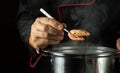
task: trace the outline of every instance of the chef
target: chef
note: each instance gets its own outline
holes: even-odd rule
[[[120,16],[120,8],[119,3],[120,5],[120,0],[115,0],[117,1],[111,0],[56,0],[58,1],[52,0],[19,0],[19,8],[17,16],[17,25],[19,33],[23,41],[28,49],[30,53],[30,61],[29,59],[30,72],[39,73],[49,73],[51,72],[50,68],[50,57],[48,57],[43,54],[41,56],[40,50],[43,49],[49,49],[49,47],[62,44],[75,44],[88,43],[94,45],[100,45],[110,47],[115,47],[114,41],[115,42],[116,42],[117,36],[120,28],[120,24],[119,20]],[[66,30],[67,28],[68,30],[75,29],[82,29],[87,31],[90,32],[91,35],[84,41],[73,41],[68,37],[66,32],[64,32],[64,28],[63,24],[64,22],[67,26]],[[40,12],[40,8],[41,8],[45,9],[48,13],[54,17],[56,19],[52,19],[47,17]],[[120,50],[119,45],[120,47],[119,42],[120,41],[118,38],[117,44],[117,48]],[[71,41],[74,42],[76,43],[71,43]]]

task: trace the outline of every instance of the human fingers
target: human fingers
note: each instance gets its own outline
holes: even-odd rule
[[[55,45],[60,43],[60,41],[58,40],[52,40],[41,38],[30,37],[30,42],[32,46],[33,47],[37,50],[41,49],[39,48],[43,49],[47,47],[49,45]]]
[[[31,32],[31,36],[38,38],[42,38],[52,40],[63,40],[64,36],[65,35],[56,35],[50,34],[46,32],[40,31],[36,30],[38,31]]]
[[[41,31],[46,32],[53,35],[64,35],[64,31],[62,30],[58,30],[49,25],[47,25],[43,23],[39,23],[36,27],[37,27],[37,30]]]
[[[64,28],[63,24],[54,19],[49,18],[45,17],[40,17],[36,19],[41,23],[43,23],[49,25],[58,30],[63,30]]]
[[[116,42],[116,46],[119,51],[120,49],[120,38],[118,38]]]
[[[29,43],[35,48],[37,49],[41,48],[39,47],[43,48],[47,46],[47,45],[56,44],[62,40],[63,38],[63,34],[64,36],[63,30],[57,30],[55,29],[50,26],[43,23],[41,23],[37,20],[34,20],[36,21],[32,24],[31,28],[30,41]],[[45,42],[46,39],[48,42]],[[44,41],[41,40],[45,39],[44,40]]]
[[[63,23],[62,23],[64,28],[67,28],[67,24]]]
[[[62,30],[58,30],[50,26],[43,23],[40,23],[40,22],[36,20],[31,27],[31,33],[34,33],[32,35],[35,33],[39,34],[44,35],[45,38],[46,36],[49,37],[48,35],[52,34],[51,35],[59,36],[63,36],[64,35],[64,31]],[[37,33],[39,32],[45,32],[43,33]],[[40,37],[41,37],[41,36],[40,35]]]

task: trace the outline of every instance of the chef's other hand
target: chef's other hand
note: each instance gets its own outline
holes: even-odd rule
[[[119,51],[120,51],[120,38],[118,38],[116,42],[116,46]],[[119,60],[120,62],[120,57]]]
[[[118,38],[116,42],[116,46],[119,51],[120,49],[120,38]]]
[[[29,44],[34,48],[39,51],[40,48],[43,49],[47,47],[49,45],[54,45],[59,44],[62,39],[63,41],[64,35],[64,30],[63,32],[64,27],[63,24],[54,19],[49,18],[45,17],[38,17],[34,22],[31,27],[31,31],[29,40]]]

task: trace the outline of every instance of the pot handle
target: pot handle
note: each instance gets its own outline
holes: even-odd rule
[[[114,58],[120,58],[120,50],[119,50],[115,51],[115,53],[113,55]]]
[[[45,49],[41,50],[40,49],[40,53],[44,53],[45,55],[50,56],[50,51]]]

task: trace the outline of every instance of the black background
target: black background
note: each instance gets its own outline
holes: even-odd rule
[[[4,1],[0,2],[0,43],[1,49],[0,47],[1,57],[1,66],[2,70],[1,68],[2,71],[0,72],[7,73],[5,72],[18,73],[27,73],[27,63],[28,63],[26,59],[27,59],[27,53],[25,49],[25,46],[24,46],[22,41],[21,40],[16,27],[16,15],[18,8],[18,0],[2,0]]]
[[[6,72],[17,73],[28,73],[29,69],[28,64],[27,60],[28,62],[28,56],[27,49],[26,51],[24,44],[23,46],[23,42],[22,42],[18,33],[18,31],[16,25],[16,15],[18,8],[18,0],[2,0],[4,1],[0,2],[0,53],[1,51],[0,55],[1,53],[0,57],[1,55],[0,59],[1,63],[0,61],[1,64],[0,65],[2,69],[1,68],[1,72],[6,73]],[[110,36],[109,38],[111,39]]]

